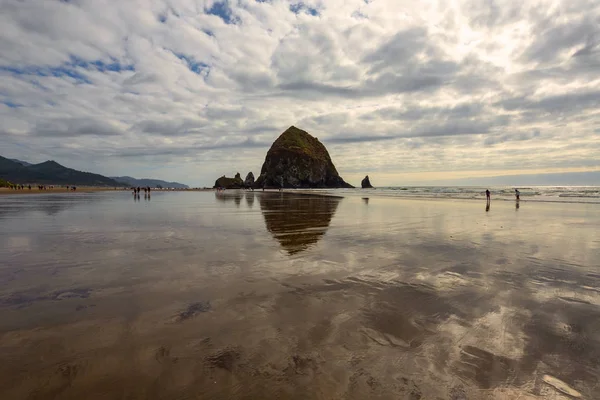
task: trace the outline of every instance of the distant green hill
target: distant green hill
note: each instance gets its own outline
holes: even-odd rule
[[[92,173],[79,171],[69,168],[63,166],[54,161],[48,161],[38,164],[31,164],[20,161],[14,161],[0,156],[0,178],[18,184],[74,185],[85,186],[96,186],[123,187],[128,186],[123,183],[101,175]]]

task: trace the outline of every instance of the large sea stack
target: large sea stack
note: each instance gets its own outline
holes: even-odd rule
[[[291,126],[277,138],[269,150],[267,154],[259,176],[255,183],[256,188],[266,187],[301,188],[352,188],[353,186],[345,182],[339,175],[324,145],[316,138],[301,129]]]
[[[373,188],[373,187],[370,182],[369,176],[367,175],[361,182],[361,187],[364,188]]]

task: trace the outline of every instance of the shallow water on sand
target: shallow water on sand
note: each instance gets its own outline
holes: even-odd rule
[[[336,198],[287,193],[239,192],[159,192],[135,202],[127,192],[108,193],[13,196],[0,197],[0,399],[444,399],[565,398],[554,383],[556,378],[588,400],[600,397],[600,207],[591,204],[493,203],[489,211],[473,201]]]

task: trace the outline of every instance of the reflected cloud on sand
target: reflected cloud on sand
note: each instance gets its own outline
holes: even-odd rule
[[[260,206],[267,229],[273,236],[290,255],[303,251],[318,242],[327,230],[341,200],[339,197],[300,195],[281,193],[261,193],[258,197]]]
[[[0,219],[30,212],[41,212],[48,216],[56,216],[62,213],[66,210],[82,203],[94,203],[101,201],[102,197],[83,194],[74,194],[25,195],[28,197],[18,196],[12,197],[4,201],[0,210]]]

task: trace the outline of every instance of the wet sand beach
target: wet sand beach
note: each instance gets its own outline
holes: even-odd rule
[[[79,187],[74,191],[65,187],[60,187],[48,188],[45,190],[41,190],[36,187],[32,187],[30,191],[26,186],[24,189],[15,190],[8,188],[0,188],[0,195],[33,195],[63,193],[89,193],[120,190],[126,190],[121,188],[115,189],[116,188],[96,187]]]
[[[488,212],[484,203],[472,201],[320,196],[271,192],[153,192],[151,198],[134,201],[128,191],[0,197],[0,399],[540,399],[600,399],[600,208],[595,204],[527,203],[493,202]]]
[[[112,191],[131,191],[130,188],[97,187],[79,187],[74,191],[65,187],[59,187],[49,188],[46,190],[41,190],[36,187],[32,187],[31,191],[27,188],[23,189],[15,190],[7,188],[0,188],[0,195],[36,195],[45,194],[43,195],[62,193],[90,193]],[[212,191],[212,189],[205,188],[183,189],[159,189],[153,188],[152,193],[160,191]]]

